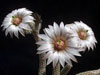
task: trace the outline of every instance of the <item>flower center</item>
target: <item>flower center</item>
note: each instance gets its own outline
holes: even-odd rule
[[[87,37],[87,32],[83,31],[80,31],[79,34],[79,38],[83,40],[85,40]]]
[[[12,23],[17,26],[22,22],[22,18],[20,17],[13,17],[13,19]]]
[[[60,49],[62,49],[63,45],[64,47],[64,42],[61,40],[60,40],[56,43],[56,47]]]
[[[55,41],[54,49],[57,51],[60,51],[65,50],[66,46],[66,45],[65,41],[61,40],[57,40],[59,41]]]

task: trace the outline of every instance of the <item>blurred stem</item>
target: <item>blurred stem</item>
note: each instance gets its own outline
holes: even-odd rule
[[[43,53],[39,55],[39,63],[40,61],[39,66],[39,75],[46,75],[46,60],[43,60],[43,58],[45,55],[45,53]]]
[[[46,60],[43,59],[43,58],[45,55],[45,53],[43,53],[39,55],[39,70],[38,75],[46,75]],[[37,35],[39,34],[36,32],[32,32],[35,34],[33,34],[36,41],[39,41],[40,39]]]
[[[82,72],[75,75],[100,75],[100,69],[96,69],[98,70],[93,70]]]
[[[54,69],[53,67],[53,75],[60,75],[60,66],[59,61]]]
[[[61,75],[67,75],[71,69],[73,67],[67,64],[61,71]]]
[[[38,36],[41,26],[41,21],[42,23],[41,17],[42,16],[40,16],[36,13],[33,14],[33,15],[36,20],[35,21],[35,26],[34,27],[36,28],[33,28],[33,34],[34,38],[36,41],[36,42],[40,40],[41,40]],[[39,55],[39,70],[38,75],[46,75],[46,60],[43,59],[43,58],[45,55],[45,53],[43,53]]]

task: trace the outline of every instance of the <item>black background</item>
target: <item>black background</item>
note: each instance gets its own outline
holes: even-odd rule
[[[26,0],[28,1],[22,0],[12,0],[6,1],[8,0],[4,0],[0,1],[0,26],[5,16],[13,10],[19,8],[25,7],[28,9],[29,9],[34,12],[39,12],[37,13],[41,15],[43,21],[43,25],[40,33],[43,33],[42,29],[46,27],[48,27],[49,24],[53,24],[54,21],[58,23],[59,24],[62,20],[65,24],[72,23],[75,21],[80,21],[80,20],[89,25],[93,30],[95,34],[96,38],[98,42],[96,49],[93,50],[95,51],[87,51],[83,53],[81,53],[82,55],[82,57],[77,57],[78,61],[78,63],[74,63],[73,61],[73,67],[69,73],[69,75],[74,75],[77,73],[84,71],[96,69],[100,68],[100,50],[99,43],[100,37],[99,39],[100,33],[100,11],[99,13],[100,8],[100,4],[99,0],[93,0],[87,1],[89,0],[84,1],[80,0],[64,0],[66,1],[60,0],[62,1],[56,0]],[[12,39],[9,34],[6,38],[5,34],[4,30],[3,32],[1,27],[0,29],[0,75],[37,75],[38,73],[38,65],[39,61],[38,60],[38,55],[35,53],[37,52],[36,49],[35,40],[34,40],[32,35],[26,35],[25,39],[23,36],[19,35],[21,37],[18,39],[15,37]],[[47,67],[47,75],[51,75],[52,73],[52,64],[48,66]]]

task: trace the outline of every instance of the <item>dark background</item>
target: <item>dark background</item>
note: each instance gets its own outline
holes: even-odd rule
[[[53,24],[54,21],[58,23],[59,24],[62,20],[65,24],[72,23],[75,21],[80,21],[80,20],[89,25],[93,30],[95,34],[96,38],[98,42],[96,49],[93,50],[95,51],[87,51],[83,53],[81,53],[82,55],[82,57],[77,57],[78,61],[78,63],[74,63],[73,61],[73,67],[69,73],[69,75],[74,75],[77,73],[89,70],[97,69],[100,68],[100,48],[99,43],[100,37],[99,39],[100,33],[100,11],[99,13],[100,8],[100,4],[99,0],[89,0],[91,1],[85,0],[65,0],[66,1],[60,0],[62,1],[56,0],[26,0],[28,1],[22,0],[12,0],[6,1],[8,0],[4,0],[0,1],[0,26],[5,16],[13,10],[19,8],[25,7],[28,9],[29,9],[34,12],[39,12],[37,13],[41,15],[43,21],[43,25],[40,33],[43,33],[42,29],[46,27],[48,27],[49,24]],[[38,73],[38,65],[39,61],[38,60],[38,55],[35,53],[37,52],[36,49],[35,40],[34,40],[32,35],[26,35],[25,39],[23,36],[19,35],[21,37],[18,39],[15,37],[12,39],[9,34],[6,38],[5,34],[4,30],[3,32],[1,27],[0,29],[0,75],[37,75]],[[47,67],[47,75],[51,75],[52,73],[52,64],[48,66]]]

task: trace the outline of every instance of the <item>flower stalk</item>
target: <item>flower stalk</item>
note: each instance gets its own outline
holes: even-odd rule
[[[42,22],[41,17],[37,13],[35,13],[33,15],[36,20],[35,20],[35,26],[33,27],[34,29],[33,29],[33,35],[35,40],[36,40],[36,43],[37,41],[42,40],[38,36],[41,27],[41,22]],[[43,53],[39,55],[39,72],[38,72],[38,75],[46,75],[46,59],[43,59],[44,56],[45,56],[45,53]],[[35,27],[35,28],[34,27]]]
[[[55,67],[54,69],[53,67],[53,75],[60,75],[60,63],[58,62],[56,66]]]
[[[61,71],[61,75],[67,75],[71,69],[72,67],[71,66],[67,64]]]

